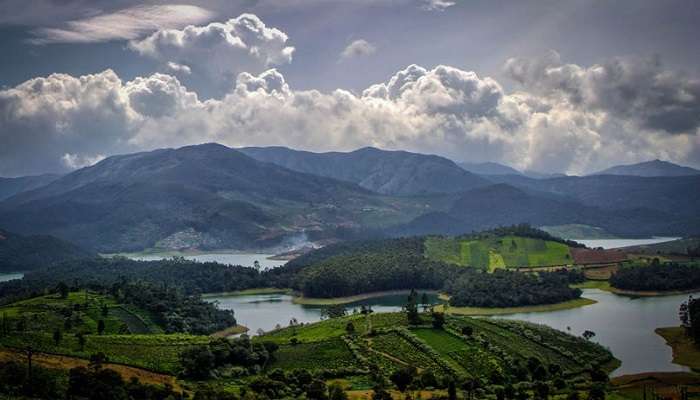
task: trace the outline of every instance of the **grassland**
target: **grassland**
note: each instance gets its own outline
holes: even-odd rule
[[[515,268],[555,266],[572,264],[572,259],[567,245],[558,242],[526,237],[510,235],[506,236],[491,236],[479,238],[460,238],[430,237],[425,239],[425,255],[430,259],[447,262],[463,266],[468,266],[490,271],[500,268]]]
[[[7,349],[22,349],[30,345],[37,352],[87,359],[93,354],[103,352],[111,362],[133,366],[162,373],[176,374],[179,370],[179,354],[190,346],[207,343],[212,339],[207,336],[199,336],[179,334],[164,334],[160,327],[147,312],[128,305],[119,304],[111,297],[90,292],[70,292],[65,299],[57,294],[41,296],[0,307],[0,314],[3,319],[2,325],[7,332],[0,335],[0,345]],[[98,330],[99,321],[104,321],[104,331],[100,334]],[[56,340],[54,332],[60,332],[60,338]],[[84,343],[80,343],[79,335],[83,335]]]
[[[668,327],[666,328],[659,328],[655,330],[656,333],[665,339],[666,343],[672,348],[673,356],[673,363],[686,366],[694,370],[700,370],[700,346],[696,345],[692,339],[685,334],[684,328],[680,327]]]
[[[370,364],[375,364],[387,374],[404,366],[411,365],[422,371],[428,370],[437,374],[444,373],[456,376],[471,376],[486,378],[497,372],[501,373],[510,370],[515,360],[525,361],[530,357],[537,357],[547,364],[556,363],[568,374],[579,374],[592,365],[604,365],[614,360],[611,354],[600,346],[546,327],[520,322],[449,316],[444,329],[435,329],[429,324],[428,315],[421,316],[425,322],[417,326],[408,326],[404,313],[383,313],[381,314],[353,315],[308,325],[284,328],[254,339],[262,341],[273,341],[281,345],[279,356],[273,367],[292,369],[299,366],[308,370],[341,369],[351,374],[361,374],[368,370]],[[473,334],[469,338],[460,333],[465,326],[471,327]],[[355,330],[349,334],[346,328],[350,322]]]
[[[516,307],[484,308],[486,307],[459,307],[439,305],[435,307],[436,311],[445,312],[452,315],[475,316],[505,315],[510,314],[534,312],[543,312],[563,310],[582,307],[597,303],[595,300],[584,298],[579,298],[573,300],[552,304]]]

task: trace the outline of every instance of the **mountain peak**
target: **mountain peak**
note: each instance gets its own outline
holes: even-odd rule
[[[627,165],[620,165],[612,167],[591,175],[623,175],[647,177],[659,177],[700,175],[700,170],[676,164],[658,159]]]

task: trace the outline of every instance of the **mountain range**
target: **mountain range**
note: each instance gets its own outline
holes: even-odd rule
[[[663,161],[657,160],[628,165],[621,165],[612,167],[596,173],[593,175],[626,175],[631,176],[654,177],[687,176],[700,175],[700,170],[675,164],[667,161]]]
[[[645,177],[615,175],[567,176],[534,179],[520,174],[475,174],[440,156],[365,148],[351,152],[314,153],[278,147],[232,149],[215,143],[109,157],[96,164],[60,177],[49,177],[44,185],[28,178],[24,191],[0,181],[0,193],[9,193],[0,203],[0,227],[22,234],[50,234],[99,252],[137,251],[148,248],[251,249],[283,248],[303,242],[434,233],[456,234],[518,223],[553,226],[572,224],[595,226],[615,235],[683,235],[699,233],[700,176]]]

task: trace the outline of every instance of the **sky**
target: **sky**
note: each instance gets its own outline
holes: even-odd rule
[[[270,0],[153,2],[84,0],[0,0],[0,123],[0,176],[64,173],[92,164],[110,155],[215,141],[232,147],[278,145],[313,151],[347,151],[366,146],[443,155],[456,161],[498,162],[522,169],[554,173],[587,174],[615,165],[660,159],[700,168],[700,52],[698,48],[700,5],[697,1],[599,0],[557,1],[361,0]]]

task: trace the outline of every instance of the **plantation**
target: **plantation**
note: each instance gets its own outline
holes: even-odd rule
[[[488,271],[492,271],[499,268],[514,268],[568,265],[573,263],[568,245],[555,241],[529,237],[510,235],[501,236],[495,235],[479,235],[481,236],[457,237],[429,237],[425,239],[425,256],[431,260],[440,261],[463,266],[469,266]]]

